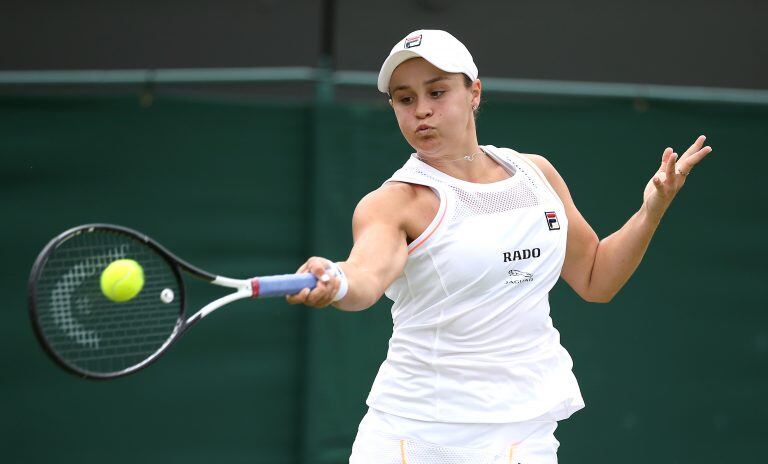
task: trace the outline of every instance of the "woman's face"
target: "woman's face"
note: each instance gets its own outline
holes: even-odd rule
[[[473,148],[469,145],[476,144],[476,139],[473,112],[473,106],[480,102],[480,81],[475,81],[470,88],[466,88],[463,73],[446,73],[422,58],[413,58],[402,63],[394,71],[390,80],[390,103],[394,110],[401,131],[408,142],[418,153],[424,155],[448,153],[462,153]]]

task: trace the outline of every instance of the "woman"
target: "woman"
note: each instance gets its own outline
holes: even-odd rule
[[[663,152],[660,167],[645,188],[643,205],[620,230],[601,241],[578,211],[561,176],[544,157],[478,144],[474,117],[481,100],[482,87],[471,55],[457,39],[443,31],[419,30],[397,43],[382,66],[378,81],[379,90],[387,94],[402,134],[416,152],[388,181],[360,201],[353,215],[353,248],[347,261],[336,263],[313,256],[297,272],[312,272],[320,279],[316,288],[287,297],[289,302],[356,312],[372,306],[384,293],[395,302],[392,309],[394,327],[387,356],[378,373],[367,401],[369,409],[359,428],[349,463],[476,463],[490,462],[557,463],[556,424],[584,406],[569,357],[549,316],[548,293],[560,276],[586,301],[609,302],[636,269],[662,216],[694,166],[711,151],[702,135],[680,158],[670,147]]]

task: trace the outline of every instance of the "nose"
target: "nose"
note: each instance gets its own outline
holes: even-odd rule
[[[420,119],[424,119],[432,115],[432,109],[430,103],[428,99],[419,98],[416,105],[415,112],[416,117]]]

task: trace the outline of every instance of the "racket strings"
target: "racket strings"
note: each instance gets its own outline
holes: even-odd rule
[[[131,236],[112,231],[97,229],[75,235],[60,243],[48,257],[40,274],[36,288],[37,318],[43,336],[53,351],[66,362],[81,371],[106,374],[124,371],[142,362],[163,347],[179,324],[181,312],[181,288],[172,267],[151,247]],[[144,272],[144,285],[138,295],[126,302],[113,302],[102,293],[100,282],[101,272],[116,259],[132,259],[139,263]],[[162,292],[170,290],[176,299],[161,298]]]

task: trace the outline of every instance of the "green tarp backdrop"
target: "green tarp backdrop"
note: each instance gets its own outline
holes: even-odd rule
[[[36,345],[26,310],[26,281],[34,258],[49,238],[74,225],[90,222],[118,223],[142,231],[192,263],[214,273],[233,277],[292,272],[310,254],[343,260],[351,245],[351,215],[358,200],[385,180],[410,154],[387,105],[370,103],[306,104],[160,94],[146,107],[133,95],[0,97],[0,192],[3,318],[0,327],[0,461],[10,463],[201,463],[326,464],[346,462],[371,381],[386,352],[391,326],[388,299],[359,314],[290,306],[282,300],[237,302],[217,312],[193,329],[156,364],[127,378],[106,382],[80,380],[59,370]],[[562,463],[691,463],[754,462],[765,458],[764,442],[768,432],[768,324],[766,278],[766,188],[758,188],[768,168],[760,135],[768,132],[768,107],[591,99],[496,99],[488,94],[478,121],[481,142],[546,155],[563,175],[579,208],[602,238],[615,230],[640,206],[642,191],[667,145],[681,151],[703,132],[716,152],[695,170],[662,224],[638,272],[609,305],[585,304],[561,281],[551,293],[552,316],[573,361],[588,406],[558,427]],[[189,285],[191,310],[222,292],[203,283]]]

